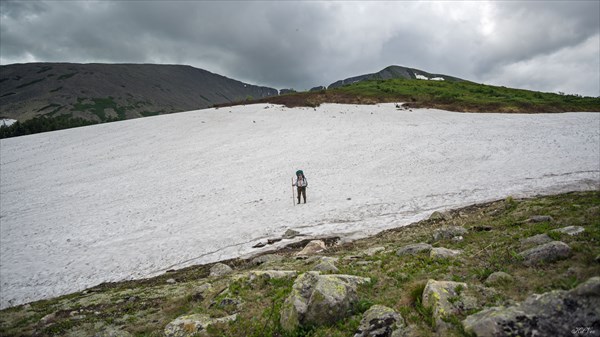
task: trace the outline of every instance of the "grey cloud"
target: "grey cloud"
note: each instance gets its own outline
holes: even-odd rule
[[[489,83],[541,90],[553,90],[566,84],[562,91],[598,96],[598,86],[592,83],[600,77],[594,65],[599,63],[600,45],[588,42],[600,32],[599,1],[473,2],[248,2],[129,1],[123,2],[21,2],[3,1],[0,5],[0,36],[2,43],[0,58],[2,64],[31,61],[170,63],[188,64],[244,81],[278,88],[287,87],[305,89],[318,85],[325,85],[342,78],[377,71],[388,65],[397,64]],[[567,70],[584,69],[592,72],[590,80],[569,77],[569,81],[558,81],[568,77]],[[571,50],[587,55],[579,59]],[[555,76],[539,75],[551,71]]]

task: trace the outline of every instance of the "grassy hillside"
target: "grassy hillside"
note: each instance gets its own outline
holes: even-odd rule
[[[373,304],[385,305],[401,313],[410,329],[408,336],[435,336],[431,308],[424,305],[420,299],[426,282],[430,279],[464,282],[487,293],[484,306],[448,317],[451,328],[445,336],[466,336],[459,322],[467,316],[486,307],[520,302],[532,293],[543,293],[556,289],[572,289],[591,277],[600,275],[599,253],[600,227],[600,192],[571,193],[530,199],[506,199],[447,212],[444,218],[426,220],[404,227],[385,231],[373,237],[341,245],[328,241],[330,247],[321,254],[333,258],[340,258],[335,263],[340,273],[368,277],[372,282],[359,288],[359,300],[349,317],[326,326],[308,327],[291,332],[283,331],[280,322],[280,312],[283,302],[292,290],[293,279],[275,279],[250,282],[246,273],[255,270],[294,270],[301,273],[311,270],[322,261],[318,258],[298,259],[293,255],[303,246],[297,244],[276,252],[270,261],[259,265],[251,260],[236,259],[225,262],[233,268],[233,273],[225,276],[209,276],[210,265],[196,266],[170,272],[152,279],[105,284],[80,292],[53,299],[40,301],[0,311],[0,336],[107,336],[109,332],[122,336],[161,336],[166,325],[179,316],[194,313],[218,317],[237,313],[236,321],[209,326],[205,336],[261,336],[316,337],[353,336],[364,312]],[[531,267],[525,265],[519,253],[525,249],[524,239],[543,233],[570,246],[573,252],[568,258]],[[431,242],[433,246],[462,250],[463,254],[457,258],[434,259],[425,253],[399,256],[396,252],[400,248],[416,242]],[[467,231],[460,240],[446,239],[432,241],[432,232],[447,225],[461,226]],[[489,275],[497,271],[509,273],[515,279],[494,284],[492,288],[483,287]],[[582,226],[586,231],[574,236],[554,231],[565,226]],[[526,221],[535,215],[549,215],[552,220],[537,222]],[[365,254],[369,249],[377,249],[377,253]]]
[[[312,92],[307,92],[285,95],[258,100],[255,102],[266,102],[285,105],[290,107],[297,106],[317,106],[324,103],[370,104],[389,102],[407,102],[406,106],[410,108],[435,108],[463,112],[489,112],[524,113],[600,111],[600,98],[585,97],[550,93],[546,93],[466,82],[433,81],[406,79],[392,79],[388,80],[372,80],[364,81],[337,88]]]

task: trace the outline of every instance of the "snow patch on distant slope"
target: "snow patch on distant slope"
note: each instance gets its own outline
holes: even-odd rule
[[[11,119],[0,119],[0,126],[10,126],[16,122],[17,122],[17,120]]]
[[[421,74],[414,73],[416,79],[425,80],[439,81],[443,81],[446,80],[442,77],[437,77],[429,78]]]

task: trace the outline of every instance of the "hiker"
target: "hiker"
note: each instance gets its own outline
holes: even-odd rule
[[[296,179],[294,183],[293,181],[293,186],[297,186],[298,198],[298,204],[300,204],[301,196],[302,194],[303,198],[305,204],[306,202],[306,194],[307,180],[302,170],[298,170],[296,173]]]

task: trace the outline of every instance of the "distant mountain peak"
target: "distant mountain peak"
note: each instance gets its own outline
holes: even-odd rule
[[[442,74],[434,74],[418,69],[395,65],[391,65],[378,72],[355,76],[334,82],[328,86],[329,89],[343,86],[362,81],[368,80],[381,79],[381,80],[398,78],[425,80],[437,80],[460,81],[465,81],[459,78]]]

